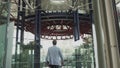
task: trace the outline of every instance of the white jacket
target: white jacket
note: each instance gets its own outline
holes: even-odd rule
[[[48,50],[46,60],[47,61],[49,62],[49,65],[61,65],[61,60],[63,60],[63,58],[60,48],[59,49],[56,45],[52,45],[54,46],[48,48]]]

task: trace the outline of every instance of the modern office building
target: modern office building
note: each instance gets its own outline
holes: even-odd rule
[[[52,44],[52,40],[55,39],[58,41],[58,48],[59,46],[62,51],[64,56],[64,64],[61,68],[120,68],[120,0],[0,0],[0,68],[48,68],[45,61],[46,54],[48,49]]]

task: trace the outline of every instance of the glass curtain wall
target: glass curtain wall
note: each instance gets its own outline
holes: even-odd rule
[[[9,2],[6,0],[7,1],[3,0],[0,0],[0,68],[4,68],[5,63],[5,59],[6,55],[5,57],[6,53],[6,49],[5,49],[7,46],[7,42],[6,38],[7,34],[6,36],[7,32],[7,28],[8,16],[9,18],[8,13],[8,8]]]

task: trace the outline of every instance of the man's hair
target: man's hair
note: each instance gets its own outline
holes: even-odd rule
[[[54,40],[52,41],[53,45],[56,45],[58,43],[56,42],[58,41]]]

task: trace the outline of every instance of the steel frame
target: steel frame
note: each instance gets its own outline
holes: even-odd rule
[[[35,15],[30,15],[26,16],[26,11],[25,13],[26,9],[25,10],[26,6],[26,5],[24,1],[20,0],[18,0],[18,13],[16,26],[17,26],[16,38],[16,42],[15,57],[15,63],[20,62],[21,60],[21,55],[18,55],[18,50],[22,51],[21,47],[24,41],[24,30],[32,32],[34,35],[35,33],[35,39],[34,56],[34,68],[40,68],[40,46],[41,48],[40,43],[40,38],[44,38],[45,40],[45,38],[49,39],[46,36],[53,36],[57,38],[54,38],[54,39],[58,39],[57,36],[61,36],[60,40],[61,39],[66,39],[64,40],[74,38],[71,35],[75,36],[74,37],[75,42],[76,41],[80,39],[80,35],[81,31],[80,32],[81,26],[79,25],[83,23],[87,23],[87,25],[89,25],[91,24],[90,19],[92,19],[92,11],[90,11],[90,14],[82,14],[78,13],[78,9],[64,12],[60,11],[62,12],[49,12],[41,10],[41,6],[37,7],[35,10]],[[49,32],[54,32],[53,33],[50,34],[46,33],[48,32],[42,33],[44,31],[42,31],[44,27],[51,27],[47,29],[52,31]],[[64,31],[63,32],[59,32],[58,30],[55,31],[56,27],[55,25],[59,25],[60,26],[60,30]],[[23,67],[19,64],[15,64],[15,68],[21,68]],[[41,2],[41,0],[36,0],[36,6],[38,6]],[[62,38],[62,36],[70,36],[68,37]],[[63,29],[63,27],[64,25],[67,29]],[[68,31],[70,32],[70,34],[65,34],[63,33],[68,33]],[[91,5],[89,5],[90,10],[91,9]],[[92,26],[89,26],[89,27],[90,28]],[[55,28],[52,30],[50,29]],[[53,39],[53,37],[51,38],[50,39]],[[91,4],[91,0],[90,0],[90,2]],[[83,25],[82,29],[84,27]],[[46,31],[46,29],[43,30]],[[86,32],[91,32],[89,31],[88,31]],[[78,67],[77,67],[75,68],[80,68]],[[85,22],[82,21],[87,21]],[[52,23],[50,24],[47,23]],[[26,27],[28,26],[29,28]],[[54,33],[55,33],[56,34],[52,34]],[[88,30],[87,28],[86,30]],[[67,32],[66,30],[67,30],[68,30]],[[62,23],[63,22],[65,23]],[[69,23],[66,23],[67,22]],[[33,28],[34,27],[36,28]],[[72,28],[74,29],[71,29]]]
[[[22,8],[23,7],[27,6],[25,5],[25,3],[22,1],[21,0],[18,0],[18,16],[17,16],[17,23],[16,23],[16,26],[17,26],[17,31],[16,30],[15,65],[14,66],[15,68],[21,68],[20,62],[21,62],[21,54],[18,54],[19,52],[18,50],[20,50],[20,53],[22,52],[21,46],[23,45],[23,41],[24,41],[24,22],[25,22],[25,8]],[[19,64],[16,64],[16,63],[19,63]],[[20,6],[21,4],[22,6]],[[21,8],[22,8],[22,9]]]
[[[40,68],[40,42],[41,28],[41,6],[35,9],[35,40],[34,53],[34,68]],[[41,2],[41,0],[36,0],[36,6],[38,6]]]
[[[55,37],[55,36],[61,36],[61,38],[59,38],[60,39],[63,40],[70,39],[74,38],[70,36],[73,35],[73,27],[74,21],[77,22],[75,21],[78,20],[79,19],[78,23],[79,22],[77,25],[79,25],[82,30],[77,33],[81,33],[82,34],[87,33],[87,34],[91,32],[89,31],[87,31],[91,28],[90,23],[91,25],[90,21],[89,14],[78,14],[78,19],[75,18],[77,17],[74,15],[73,16],[73,12],[53,12],[51,13],[41,13],[41,26],[42,24],[41,28],[42,28],[41,34],[41,38],[46,39],[53,39],[54,36]],[[26,31],[28,31],[34,34],[33,30],[34,26],[33,28],[34,25],[35,15],[27,15],[25,19],[27,20],[26,24],[25,28],[26,26]],[[57,25],[65,26],[68,28],[66,29],[59,29],[63,32],[56,32],[55,33],[56,29],[51,30],[46,27],[50,27],[49,26],[56,28]],[[62,38],[62,35],[63,36],[67,36],[66,38]],[[51,37],[51,38],[47,38],[47,36]],[[54,39],[57,39],[57,37],[55,38]],[[81,21],[81,25],[80,23]],[[76,19],[76,20],[75,20],[74,19]],[[85,27],[87,28],[84,28]]]

